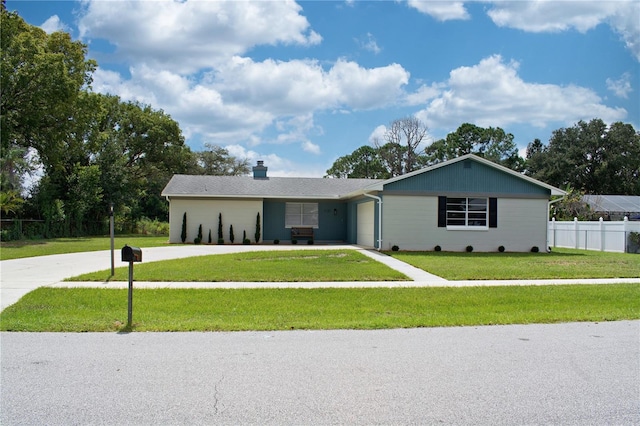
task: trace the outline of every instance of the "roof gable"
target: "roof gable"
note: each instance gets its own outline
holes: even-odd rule
[[[566,195],[564,191],[472,154],[468,154],[461,157],[425,168],[372,185],[367,190],[402,191],[453,192],[478,193],[491,193],[529,195]]]

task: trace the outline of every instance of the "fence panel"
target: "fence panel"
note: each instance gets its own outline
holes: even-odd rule
[[[548,232],[549,244],[552,247],[572,248],[590,250],[614,252],[629,252],[634,253],[638,252],[640,248],[631,240],[631,232],[640,232],[640,222],[631,222],[626,218],[622,221],[580,221],[576,220],[572,221],[557,221],[553,220],[549,222]]]

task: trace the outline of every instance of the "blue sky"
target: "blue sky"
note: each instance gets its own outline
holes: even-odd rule
[[[171,115],[179,124],[190,147],[200,151],[205,143],[221,144],[237,157],[265,161],[270,176],[322,176],[335,160],[382,136],[390,121],[407,116],[416,116],[429,127],[429,142],[442,138],[467,121],[483,127],[501,127],[512,134],[522,152],[535,137],[547,143],[553,130],[592,118],[630,123],[640,131],[640,2],[634,1],[359,1],[128,1],[99,0],[69,1],[7,0],[7,9],[17,11],[26,21],[48,31],[65,30],[89,46],[89,57],[98,60],[99,68],[94,75],[93,90],[148,104]]]

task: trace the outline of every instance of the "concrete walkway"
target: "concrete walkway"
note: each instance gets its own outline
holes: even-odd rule
[[[640,278],[628,279],[532,280],[502,281],[448,281],[440,277],[433,275],[379,252],[352,245],[315,245],[311,246],[273,245],[187,245],[143,248],[143,263],[149,262],[206,255],[256,251],[283,250],[323,250],[346,249],[356,250],[408,276],[413,281],[351,282],[293,282],[289,283],[277,282],[273,283],[265,282],[135,282],[136,288],[276,288],[289,287],[298,288],[343,287],[349,288],[360,287],[474,286],[521,285],[640,283]],[[64,279],[82,274],[111,268],[110,251],[98,251],[37,257],[0,261],[0,311],[17,302],[22,296],[41,286],[62,287],[99,287],[118,288],[125,287],[129,284],[125,282],[63,282]],[[120,248],[115,251],[115,267],[127,265],[120,261]]]

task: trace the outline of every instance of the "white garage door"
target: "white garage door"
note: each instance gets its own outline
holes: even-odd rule
[[[362,203],[357,205],[357,244],[370,247],[374,247],[374,210],[375,202],[371,201],[371,202]]]

